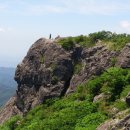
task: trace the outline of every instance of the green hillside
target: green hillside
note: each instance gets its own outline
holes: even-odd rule
[[[116,112],[111,110],[114,108],[120,111],[127,109],[128,109],[128,105],[122,99],[126,97],[127,94],[130,89],[130,70],[128,69],[123,69],[115,67],[112,67],[98,77],[93,77],[88,83],[80,85],[75,93],[72,94],[68,96],[61,98],[47,100],[43,105],[38,106],[32,110],[23,118],[17,117],[17,116],[12,118],[8,121],[2,126],[1,125],[0,129],[5,130],[68,130],[66,129],[73,130],[95,130],[98,125],[99,125],[107,119],[112,117]],[[96,102],[92,102],[95,95],[98,95],[102,93],[106,94],[105,95],[105,96]]]
[[[67,95],[65,94],[61,95],[59,98],[49,97],[51,99],[44,100],[42,104],[37,106],[28,112],[23,114],[25,115],[22,118],[17,115],[13,117],[0,126],[0,130],[96,130],[97,127],[104,122],[109,119],[113,119],[117,118],[121,119],[127,115],[130,111],[129,107],[130,103],[126,101],[126,97],[130,91],[130,75],[129,62],[122,62],[128,64],[128,67],[121,67],[116,66],[117,58],[117,53],[119,57],[119,55],[125,45],[130,42],[130,35],[124,34],[120,34],[112,33],[108,31],[101,31],[103,32],[92,33],[87,36],[83,36],[62,38],[55,43],[61,46],[59,47],[63,47],[66,52],[69,53],[78,46],[82,47],[82,49],[92,47],[96,45],[103,45],[105,52],[105,57],[109,58],[108,55],[113,54],[108,51],[112,51],[115,57],[109,59],[110,63],[107,67],[105,66],[100,73],[90,75],[87,82],[81,83],[76,87],[76,91]],[[83,68],[83,64],[80,61],[81,60],[73,62],[73,76],[80,75],[79,71],[80,72]],[[86,60],[94,60],[93,64],[96,64],[95,58],[98,54],[103,52],[95,52],[95,57],[93,58],[91,53],[91,58]],[[20,100],[19,103],[22,107],[25,105],[23,100]],[[45,61],[44,57],[42,54],[42,68]],[[124,51],[123,53],[126,57],[127,61],[129,61],[129,56],[127,56]],[[54,79],[56,83],[60,80],[56,77],[52,79]],[[129,51],[130,44],[126,48],[128,55]],[[26,93],[26,97],[30,96],[30,93]],[[55,68],[54,64],[51,68]],[[119,112],[123,113],[118,115]],[[24,76],[26,80],[26,75],[24,75]],[[85,67],[87,68],[88,63]],[[66,88],[71,87],[70,85]],[[22,92],[22,97],[24,94]],[[120,60],[120,57],[117,59]]]

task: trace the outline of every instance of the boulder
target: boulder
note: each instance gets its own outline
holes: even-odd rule
[[[28,111],[35,106],[45,101],[46,99],[51,98],[59,97],[64,95],[68,86],[73,73],[73,66],[71,56],[71,54],[66,51],[57,44],[56,45],[55,40],[53,40],[41,38],[32,45],[27,54],[23,60],[21,64],[18,65],[16,70],[15,79],[18,83],[17,98],[16,104],[17,106],[23,113]]]
[[[106,96],[104,93],[99,94],[101,95],[96,95],[93,100],[93,102],[98,102],[103,100]]]
[[[7,103],[5,105],[0,112],[0,124],[4,123],[5,121],[9,119],[9,118],[18,114],[18,115],[22,116],[23,114],[17,107],[15,104],[16,102],[16,96],[12,96],[14,97],[11,97]]]

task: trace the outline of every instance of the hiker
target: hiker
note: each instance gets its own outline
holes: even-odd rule
[[[51,39],[51,35],[50,33],[49,39]]]

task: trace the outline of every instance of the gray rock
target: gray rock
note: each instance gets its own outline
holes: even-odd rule
[[[74,74],[72,77],[71,81],[70,82],[70,86],[67,92],[67,94],[68,94],[75,91],[77,86],[82,83],[87,82],[90,77],[94,75],[100,75],[103,71],[112,66],[112,62],[111,60],[112,58],[117,56],[119,54],[116,52],[108,50],[105,46],[101,45],[97,45],[94,47],[88,48],[84,48],[81,54],[81,59],[83,66],[81,69],[81,70],[78,74]]]
[[[60,96],[64,95],[69,83],[72,76],[73,71],[73,67],[72,63],[71,54],[67,52],[57,44],[56,44],[54,40],[49,40],[42,38],[44,39],[40,39],[34,43],[28,52],[26,57],[25,57],[20,65],[18,65],[15,76],[15,80],[16,80],[18,84],[17,99],[16,103],[18,108],[23,112],[29,111],[31,108],[49,98],[59,97]]]
[[[126,109],[126,110],[119,112],[115,115],[115,117],[106,121],[99,126],[98,126],[96,130],[129,130],[130,128],[130,118],[129,109]]]
[[[128,93],[128,95],[126,97],[126,102],[130,107],[130,93]]]
[[[94,97],[93,102],[98,102],[104,99],[106,96],[104,93],[101,93],[101,94]]]
[[[126,45],[121,51],[117,59],[116,67],[117,66],[124,68],[130,68],[130,43],[126,44]]]
[[[14,97],[11,97],[7,103],[6,103],[4,107],[0,112],[0,124],[2,124],[3,123],[11,117],[18,114],[18,115],[22,116],[23,114],[17,107],[15,104],[16,100],[16,99],[15,95]]]

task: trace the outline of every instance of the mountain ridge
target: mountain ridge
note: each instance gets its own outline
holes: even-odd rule
[[[16,122],[16,129],[20,130],[30,128],[31,130],[35,130],[38,126],[40,130],[44,130],[48,124],[48,129],[51,130],[61,127],[61,129],[67,129],[65,128],[80,130],[86,124],[91,124],[90,126],[86,126],[86,128],[93,128],[93,130],[104,121],[109,118],[114,118],[118,112],[122,110],[129,109],[129,98],[127,98],[127,102],[125,102],[125,98],[130,90],[129,87],[129,79],[130,57],[129,58],[130,50],[130,35],[124,34],[117,34],[106,31],[94,33],[87,36],[69,37],[65,38],[59,37],[55,39],[49,39],[41,38],[34,43],[30,48],[22,63],[18,65],[15,74],[15,79],[17,82],[17,88],[16,95],[9,100],[3,109],[0,113],[0,123],[3,123],[4,121],[17,114],[23,116],[23,122],[19,119],[18,119],[21,123],[21,125],[17,126],[17,120],[14,120],[14,125]],[[119,123],[121,119],[118,119],[118,123],[113,121],[108,125],[102,126],[96,129],[108,129],[112,128],[112,130],[120,127]],[[38,121],[33,119],[33,115],[35,115],[35,111],[38,112]],[[56,115],[58,115],[62,120],[63,125],[58,124],[57,120],[59,120]],[[94,119],[98,122],[93,126],[90,122]],[[49,108],[52,115],[46,115],[46,110],[48,113]],[[45,112],[41,114],[42,108],[44,108]],[[69,114],[74,118],[74,119],[69,118]],[[78,118],[83,119],[78,123]],[[121,127],[121,128],[125,127],[125,122]],[[52,100],[59,98],[58,101]],[[36,107],[41,104],[44,104],[39,107]],[[127,122],[129,126],[129,117]],[[42,120],[45,124],[42,126]],[[25,121],[29,120],[30,124]],[[128,115],[127,111],[124,115]],[[46,117],[44,120],[44,113]],[[41,124],[37,125],[39,121]],[[86,116],[85,112],[88,113]],[[114,110],[111,108],[114,107]],[[66,112],[70,112],[66,114]],[[43,116],[40,118],[39,116]],[[75,119],[77,116],[77,120]],[[26,126],[25,124],[29,124]]]

